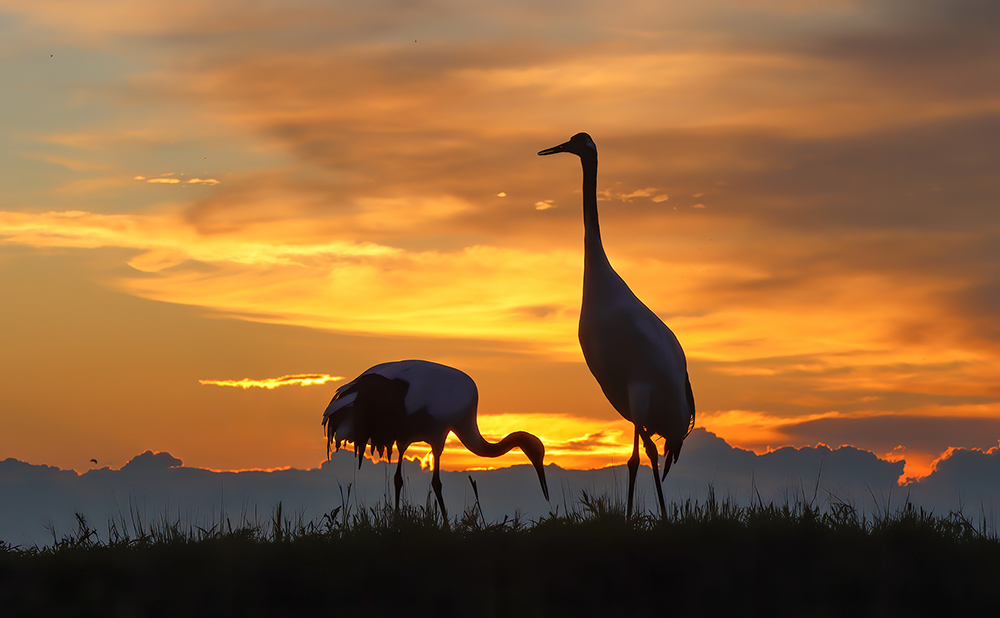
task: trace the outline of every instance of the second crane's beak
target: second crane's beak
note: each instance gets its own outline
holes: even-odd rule
[[[565,152],[570,142],[565,142],[565,143],[549,148],[539,151],[537,154],[541,156]]]

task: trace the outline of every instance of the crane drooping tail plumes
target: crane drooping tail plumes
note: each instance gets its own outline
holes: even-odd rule
[[[387,453],[391,461],[393,445],[396,439],[396,428],[401,427],[406,418],[405,397],[410,384],[402,380],[387,378],[377,373],[366,373],[339,388],[323,416],[327,434],[329,459],[331,445],[338,450],[342,441],[352,442],[355,446],[359,470],[364,459],[365,446],[370,444],[370,455],[382,457]]]
[[[549,499],[544,470],[544,445],[535,435],[521,431],[512,433],[497,443],[488,442],[480,433],[477,422],[478,390],[473,380],[460,370],[440,364],[419,360],[406,360],[375,365],[350,382],[339,387],[323,415],[328,443],[328,458],[332,447],[339,450],[342,442],[353,442],[360,469],[367,446],[372,454],[387,455],[391,459],[394,443],[398,454],[395,482],[395,502],[397,509],[403,484],[402,465],[405,450],[414,442],[425,442],[430,445],[433,458],[432,486],[446,524],[449,520],[441,492],[440,459],[449,432],[453,432],[472,453],[484,457],[498,457],[516,447],[521,449],[535,468],[545,499]]]
[[[631,515],[635,480],[639,464],[639,441],[643,443],[652,467],[661,513],[665,513],[657,449],[651,436],[660,435],[666,439],[663,478],[679,456],[683,441],[694,426],[695,406],[684,353],[676,337],[653,312],[638,299],[612,267],[605,253],[601,239],[597,205],[597,148],[592,138],[586,133],[578,133],[565,143],[540,151],[539,156],[565,152],[579,156],[583,167],[584,267],[583,295],[578,334],[582,350],[588,366],[612,406],[626,419],[634,424],[633,452],[629,462],[628,514]]]

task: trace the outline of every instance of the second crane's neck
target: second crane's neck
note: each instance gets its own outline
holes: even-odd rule
[[[585,271],[591,271],[596,268],[610,267],[602,244],[598,214],[597,199],[597,161],[595,157],[593,160],[582,159],[583,173],[583,210],[585,234]]]

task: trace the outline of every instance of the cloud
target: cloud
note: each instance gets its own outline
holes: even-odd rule
[[[988,0],[976,0],[956,3],[931,0],[912,2],[887,0],[874,3],[870,7],[875,23],[864,29],[839,29],[804,45],[806,51],[844,62],[848,62],[886,84],[901,87],[924,96],[932,90],[949,95],[986,96],[997,94],[997,85],[976,79],[983,71],[995,70],[997,53],[1000,48],[987,25],[999,17],[996,5]]]
[[[995,444],[1000,433],[997,405],[992,405],[989,415],[977,416],[963,415],[959,407],[942,410],[935,416],[909,413],[875,414],[852,416],[839,415],[816,419],[794,420],[782,428],[790,444],[822,440],[837,444],[849,443],[881,453],[891,453],[901,441],[905,444],[905,457],[907,464],[904,478],[921,478],[932,473],[941,455],[956,445],[985,448]]]
[[[32,158],[36,158],[45,162],[64,167],[75,172],[86,172],[110,169],[112,166],[106,163],[51,154],[40,154],[36,155],[26,155]]]
[[[78,212],[32,214],[0,212],[0,235],[6,242],[29,245],[85,248],[124,247],[142,251],[128,262],[136,270],[158,276],[121,278],[118,285],[134,294],[158,300],[209,307],[233,315],[267,322],[296,324],[334,330],[462,337],[504,337],[536,342],[556,351],[566,346],[564,333],[572,327],[572,318],[558,313],[527,322],[522,319],[523,307],[575,305],[576,287],[570,283],[579,273],[576,255],[558,252],[540,253],[476,245],[457,252],[408,252],[375,243],[331,242],[320,244],[294,244],[222,234],[200,235],[183,222],[168,216],[108,215]],[[352,303],[341,302],[345,293],[352,295]],[[213,265],[211,269],[197,268],[196,262]]]
[[[153,184],[182,184],[186,185],[193,184],[201,184],[211,186],[220,184],[220,181],[213,178],[201,179],[203,178],[192,178],[188,179],[180,178],[174,178],[174,173],[165,173],[156,178],[150,178],[140,175],[135,176],[134,180],[147,182]]]
[[[49,521],[57,536],[75,529],[74,511],[84,514],[101,535],[107,532],[101,522],[120,519],[126,508],[146,525],[162,521],[207,527],[224,512],[235,522],[242,513],[257,513],[258,522],[266,521],[280,500],[285,513],[300,513],[307,519],[317,519],[342,503],[339,487],[351,486],[351,505],[375,505],[392,498],[385,491],[385,479],[391,476],[394,464],[368,462],[359,469],[351,452],[338,452],[318,469],[303,470],[219,472],[187,467],[170,454],[147,451],[119,470],[106,467],[81,474],[9,459],[0,463],[0,489],[7,499],[0,503],[0,539],[15,544],[29,545],[52,542],[44,527]],[[1000,490],[996,469],[998,448],[983,450],[955,449],[940,460],[931,476],[902,488],[896,482],[903,464],[880,459],[870,452],[849,447],[831,449],[827,447],[784,448],[760,455],[732,447],[712,434],[698,428],[690,435],[680,459],[663,484],[668,500],[706,500],[710,486],[718,497],[742,504],[805,500],[825,509],[830,503],[847,502],[870,516],[900,507],[908,496],[913,503],[943,515],[964,506],[965,515],[976,523],[981,513],[991,513]],[[476,479],[484,515],[489,522],[517,512],[533,520],[555,509],[576,508],[581,490],[621,497],[627,473],[624,464],[596,470],[567,470],[551,465],[545,467],[553,503],[544,502],[533,470],[528,464],[492,470],[442,472],[444,498],[453,515],[474,504],[467,477]],[[422,505],[430,491],[430,472],[408,459],[405,465],[405,499]],[[638,474],[637,501],[642,509],[656,508],[650,473],[647,467]],[[605,439],[597,433],[585,440],[597,444]]]
[[[253,388],[261,388],[272,390],[281,386],[292,385],[306,386],[311,385],[321,385],[330,382],[344,380],[344,377],[325,374],[298,374],[282,376],[277,378],[255,379],[245,378],[238,380],[199,380],[199,384],[210,385],[236,387],[244,389]]]
[[[179,467],[183,465],[182,461],[165,452],[154,452],[148,450],[132,459],[122,467],[122,471],[135,472],[135,473],[162,470]]]
[[[177,217],[166,215],[109,215],[79,211],[36,213],[0,211],[0,237],[8,243],[39,247],[65,247],[86,248],[115,247],[144,250],[156,256],[160,252],[174,252],[188,260],[250,264],[291,265],[318,256],[336,257],[387,256],[398,254],[398,250],[369,243],[339,242],[303,245],[290,245],[243,237],[208,237],[198,234]],[[132,261],[142,270],[143,260],[141,256]]]
[[[914,499],[948,506],[949,511],[961,511],[968,516],[984,515],[994,517],[1000,506],[1000,459],[1000,447],[993,446],[989,448],[953,448],[933,462],[933,469],[929,476],[907,486]]]
[[[670,198],[665,194],[659,193],[659,189],[652,187],[643,189],[639,189],[626,193],[610,189],[606,189],[598,192],[598,199],[608,201],[632,202],[635,198],[647,198],[655,203],[660,203],[668,200]]]
[[[839,416],[838,412],[826,412],[809,415],[799,414],[792,418],[762,412],[737,410],[711,411],[699,413],[697,418],[698,424],[722,438],[756,451],[765,452],[775,445],[785,445],[791,442],[786,430],[790,424],[800,424],[812,420]]]
[[[561,312],[566,310],[566,308],[558,305],[532,305],[534,306],[529,306],[517,308],[516,311],[520,312],[528,316],[539,319],[544,319],[558,314]]]

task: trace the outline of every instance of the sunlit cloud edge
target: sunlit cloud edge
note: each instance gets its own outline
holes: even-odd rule
[[[315,385],[320,385],[345,379],[341,376],[334,376],[327,374],[296,374],[271,378],[257,379],[245,378],[238,380],[199,380],[199,384],[231,387],[244,389],[259,388],[270,390],[283,386],[294,385],[306,386]]]

